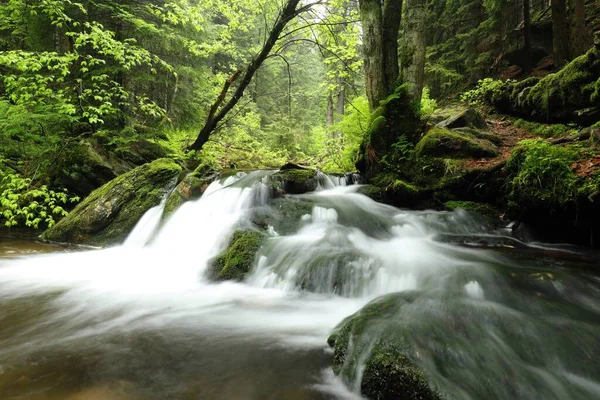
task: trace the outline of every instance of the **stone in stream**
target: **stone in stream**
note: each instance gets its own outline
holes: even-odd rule
[[[237,230],[233,235],[227,247],[222,253],[212,260],[207,270],[207,274],[209,278],[220,281],[225,280],[229,280],[242,281],[254,264],[255,257],[265,236],[259,232],[244,230]]]
[[[42,238],[49,241],[101,246],[119,243],[124,240],[147,210],[159,204],[175,182],[182,168],[172,160],[163,158],[136,168],[116,178],[93,192],[62,220],[42,234]]]
[[[188,201],[197,199],[201,196],[211,183],[219,177],[219,172],[213,169],[208,169],[203,166],[200,166],[190,173],[186,175],[169,196],[165,204],[162,216],[163,220],[167,218],[184,203]]]

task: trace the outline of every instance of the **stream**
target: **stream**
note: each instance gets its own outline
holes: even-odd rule
[[[523,242],[478,216],[464,211],[444,212],[403,210],[378,203],[357,192],[359,185],[346,185],[346,178],[323,176],[317,192],[272,199],[263,180],[268,171],[235,175],[211,184],[199,200],[185,203],[166,221],[161,221],[162,204],[148,211],[122,245],[104,249],[86,249],[46,245],[30,239],[0,237],[0,400],[262,399],[310,400],[325,399],[361,399],[355,384],[346,385],[331,370],[332,351],[327,345],[327,337],[342,320],[382,294],[407,291],[425,293],[429,300],[415,301],[402,317],[423,342],[422,365],[434,384],[452,399],[600,399],[600,258],[597,252],[573,247]],[[253,269],[244,282],[211,282],[203,276],[209,262],[225,248],[235,229],[265,226],[268,237],[257,254]],[[503,331],[477,330],[481,321],[493,317],[502,321]],[[447,306],[461,300],[461,317],[452,320]],[[430,332],[436,346],[427,346]],[[449,330],[440,321],[454,325]]]

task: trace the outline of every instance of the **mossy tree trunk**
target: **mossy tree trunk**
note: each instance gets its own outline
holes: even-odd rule
[[[569,60],[569,31],[566,8],[566,0],[551,0],[553,35],[553,41],[554,63],[556,68],[562,67]]]
[[[524,72],[529,73],[531,69],[531,45],[530,12],[530,0],[524,0],[523,5],[523,10],[524,32],[524,43],[525,57]]]
[[[427,16],[426,0],[408,0],[406,8],[406,45],[403,50],[401,59],[402,73],[402,81],[411,84],[411,92],[414,97],[415,101],[420,102],[424,84],[424,74],[426,47],[426,32],[425,28]]]
[[[363,46],[365,70],[366,88],[367,95],[371,109],[377,108],[380,102],[393,92],[396,86],[399,73],[398,56],[398,35],[400,23],[402,6],[402,0],[360,0],[359,4],[363,31]]]

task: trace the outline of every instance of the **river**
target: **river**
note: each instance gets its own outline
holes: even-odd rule
[[[429,331],[445,349],[425,348],[422,364],[436,386],[454,398],[515,398],[515,393],[527,399],[600,399],[600,331],[600,265],[598,254],[584,249],[523,242],[466,211],[443,212],[402,210],[372,201],[339,178],[324,177],[318,192],[270,200],[263,172],[237,175],[212,184],[198,201],[186,203],[166,221],[161,221],[162,205],[149,211],[122,245],[104,249],[87,249],[46,245],[29,239],[3,237],[0,241],[0,400],[248,399],[360,399],[359,394],[330,371],[332,352],[325,339],[340,321],[380,295],[414,290],[436,300],[416,303],[404,316],[426,343]],[[258,221],[267,227],[267,238],[256,257],[254,268],[244,282],[211,283],[203,276],[208,264],[227,244],[235,229],[251,227]],[[472,317],[451,320],[445,306],[457,299],[466,300]],[[473,330],[489,315],[501,316],[506,328],[498,332]],[[459,322],[465,326],[431,329],[438,321]]]

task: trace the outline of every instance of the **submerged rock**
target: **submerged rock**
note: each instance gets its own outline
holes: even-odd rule
[[[93,192],[61,221],[43,233],[42,238],[50,241],[102,246],[117,243],[125,239],[134,226],[147,210],[159,204],[175,181],[182,168],[171,159],[160,159],[151,163],[145,164],[130,171],[116,178]]]
[[[233,235],[226,249],[212,261],[212,265],[208,269],[209,278],[216,280],[229,280],[242,281],[253,266],[255,258],[264,238],[264,234],[254,231],[238,230]]]
[[[333,370],[344,379],[347,384],[356,385],[359,379],[361,394],[372,400],[388,399],[423,400],[442,398],[438,392],[430,386],[426,373],[414,362],[419,356],[418,352],[403,334],[403,329],[396,317],[403,306],[413,301],[417,297],[415,293],[385,295],[375,300],[356,313],[345,319],[328,338],[328,343],[334,349]]]

